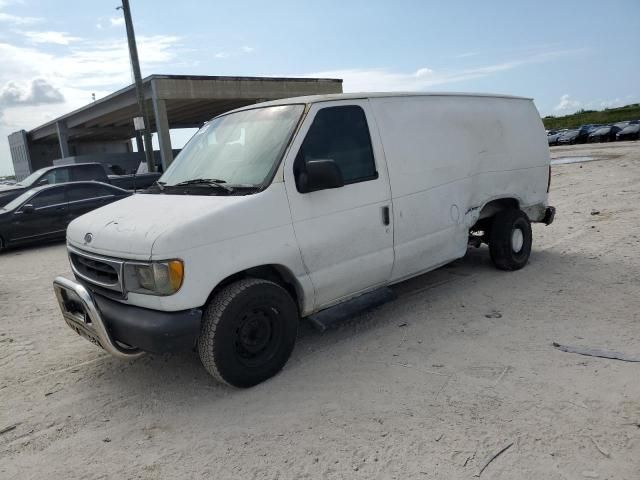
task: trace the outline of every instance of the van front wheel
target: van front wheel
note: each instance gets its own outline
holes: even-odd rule
[[[237,281],[225,287],[211,299],[205,310],[198,343],[199,356],[206,370],[217,380],[235,387],[244,388],[253,386],[273,376],[281,370],[290,356],[296,340],[298,323],[298,312],[295,302],[286,290],[276,283],[261,279],[248,278]]]
[[[520,210],[512,209],[499,212],[494,218],[491,229],[489,241],[489,247],[491,260],[498,269],[511,271],[520,269],[525,266],[530,256],[532,241],[532,234],[530,221],[525,213]]]

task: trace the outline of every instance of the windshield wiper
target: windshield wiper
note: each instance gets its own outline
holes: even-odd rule
[[[165,182],[155,181],[153,185],[157,186],[161,192],[162,191],[163,191],[165,187],[163,186],[167,183]]]
[[[175,187],[195,185],[204,185],[209,186],[215,188],[221,189],[231,194],[234,190],[233,188],[225,185],[226,181],[217,179],[208,179],[198,178],[200,179],[185,180],[187,181],[180,182],[174,185],[168,185],[165,187]]]

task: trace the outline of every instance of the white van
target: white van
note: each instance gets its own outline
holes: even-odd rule
[[[464,256],[469,244],[488,243],[492,260],[500,270],[517,270],[528,262],[532,239],[530,222],[552,223],[555,210],[547,205],[550,176],[550,157],[543,125],[531,99],[494,95],[426,93],[392,94],[344,94],[294,98],[252,105],[216,117],[198,131],[152,189],[86,214],[72,222],[67,231],[68,250],[75,280],[58,277],[53,284],[65,320],[73,330],[118,357],[129,358],[148,353],[197,349],[205,368],[218,380],[237,387],[250,387],[278,373],[293,350],[299,319],[364,293],[419,275]]]

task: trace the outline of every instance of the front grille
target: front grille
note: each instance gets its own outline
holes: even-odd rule
[[[122,274],[122,262],[120,261],[88,254],[71,248],[69,248],[69,255],[73,271],[79,277],[87,282],[101,287],[120,292],[123,291],[121,278]]]

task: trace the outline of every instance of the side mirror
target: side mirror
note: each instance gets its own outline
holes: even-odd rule
[[[31,214],[35,212],[35,207],[31,204],[26,204],[21,208],[21,212],[27,214]]]
[[[339,167],[334,160],[328,159],[319,159],[306,162],[306,171],[301,173],[297,180],[298,188],[301,193],[308,193],[324,189],[337,188],[344,186],[343,178]]]

